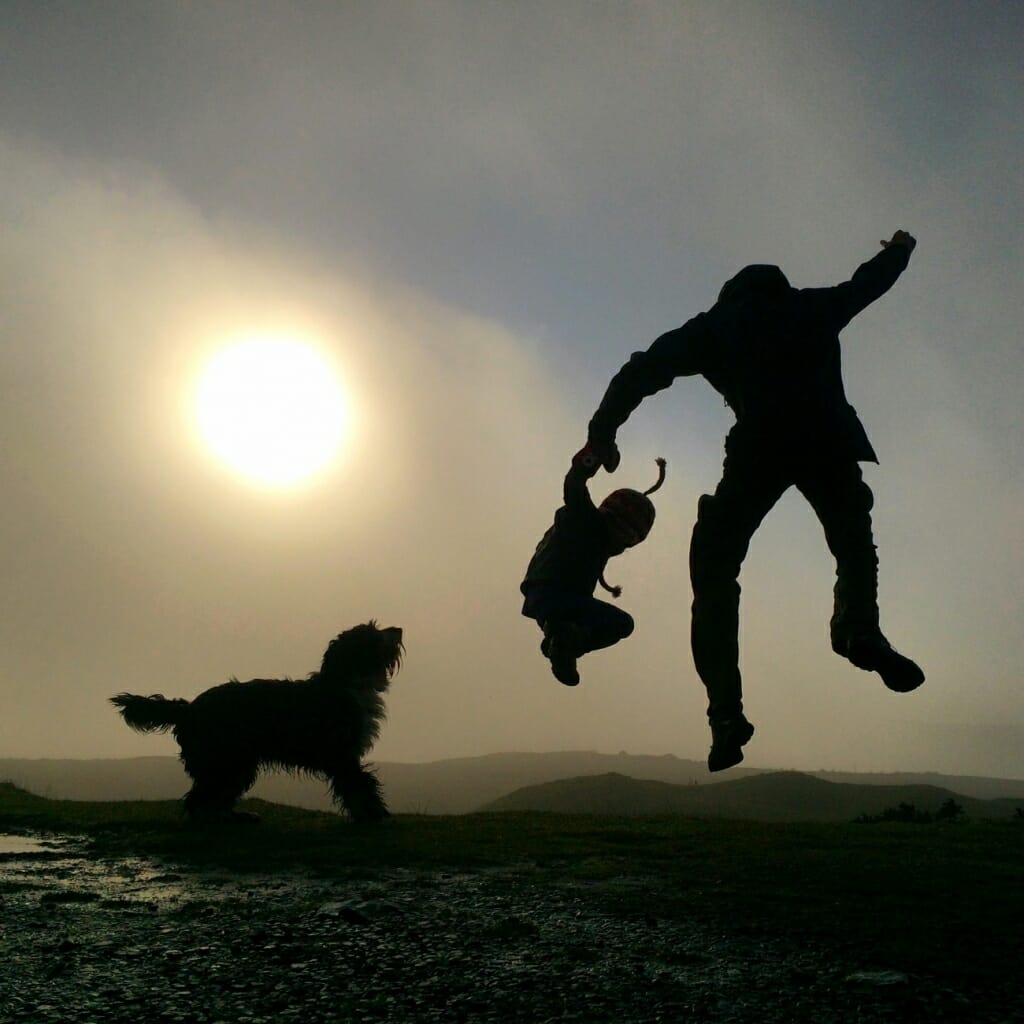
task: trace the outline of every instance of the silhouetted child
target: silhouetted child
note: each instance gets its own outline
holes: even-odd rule
[[[628,613],[593,596],[597,583],[617,598],[622,588],[607,585],[603,575],[608,559],[645,540],[655,520],[655,509],[648,495],[659,489],[665,477],[665,459],[656,459],[660,474],[656,483],[644,493],[624,488],[612,492],[596,508],[589,493],[587,483],[600,467],[600,462],[586,447],[575,456],[563,484],[564,505],[556,511],[554,521],[537,546],[520,588],[524,596],[523,615],[537,621],[545,634],[540,649],[549,660],[556,679],[571,687],[579,683],[576,659],[591,651],[611,646],[633,633],[634,621]]]

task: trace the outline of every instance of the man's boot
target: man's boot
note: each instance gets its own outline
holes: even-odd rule
[[[710,722],[713,740],[708,759],[708,767],[711,772],[721,771],[742,762],[744,756],[741,748],[751,739],[754,733],[754,726],[740,713],[735,717]]]
[[[853,664],[862,670],[878,672],[886,687],[895,692],[909,692],[919,687],[925,680],[925,675],[917,664],[894,649],[879,631],[855,636],[847,642],[845,651],[839,651]]]

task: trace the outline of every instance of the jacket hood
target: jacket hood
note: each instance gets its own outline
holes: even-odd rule
[[[730,302],[756,294],[767,296],[781,295],[789,290],[790,285],[785,275],[778,266],[772,265],[755,264],[746,266],[722,286],[717,302]]]

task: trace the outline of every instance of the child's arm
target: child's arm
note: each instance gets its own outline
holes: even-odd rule
[[[600,467],[600,461],[588,445],[573,456],[572,463],[564,481],[563,490],[563,502],[568,509],[595,508],[586,483],[594,476]]]

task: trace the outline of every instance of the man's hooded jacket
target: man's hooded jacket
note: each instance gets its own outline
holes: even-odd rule
[[[877,461],[877,457],[843,388],[839,334],[854,316],[887,291],[907,266],[910,253],[904,245],[891,245],[860,266],[849,281],[829,288],[794,289],[778,266],[750,265],[725,284],[714,307],[658,338],[647,351],[635,353],[612,380],[589,426],[592,441],[608,442],[643,399],[670,385],[677,376],[702,374],[732,408],[737,420],[726,443],[730,451],[746,450],[784,458]]]

